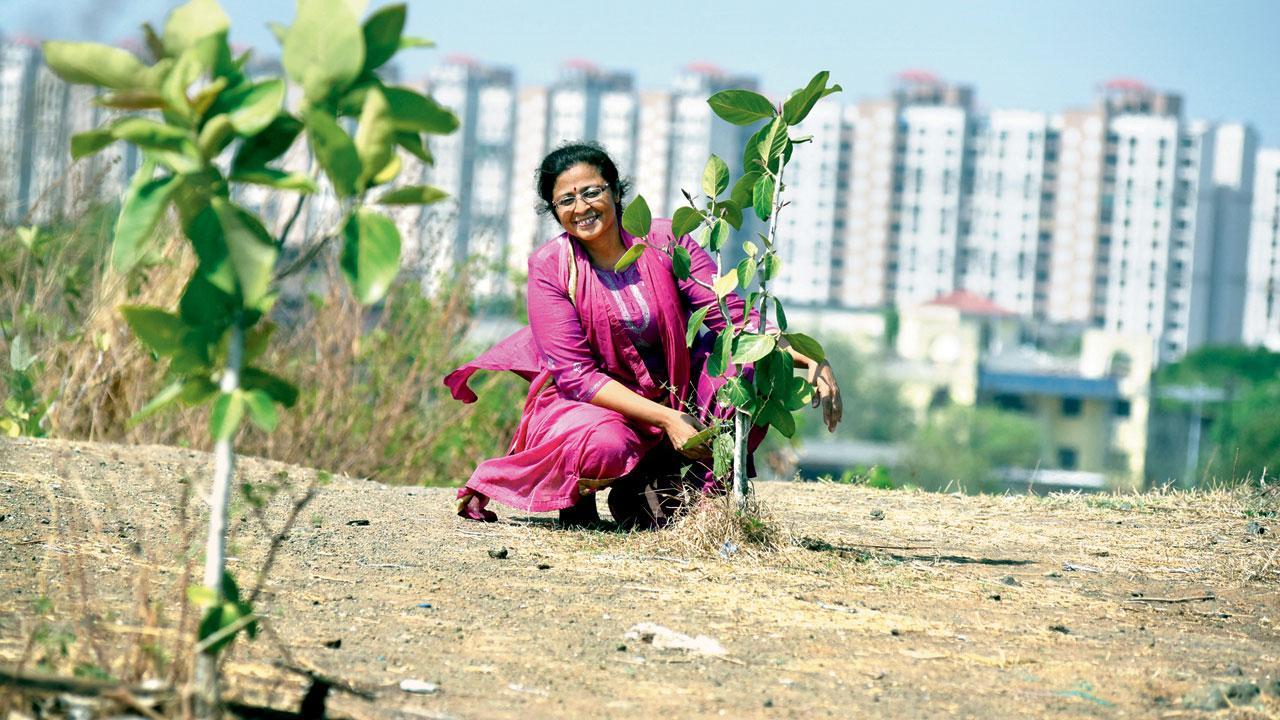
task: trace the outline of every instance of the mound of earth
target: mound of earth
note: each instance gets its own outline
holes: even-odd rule
[[[499,508],[501,522],[484,526],[454,517],[449,489],[386,486],[322,473],[242,458],[239,481],[252,487],[233,507],[229,566],[248,595],[267,556],[275,557],[254,605],[268,620],[256,641],[236,640],[226,664],[226,696],[280,708],[296,708],[306,680],[281,666],[309,668],[368,692],[366,699],[335,691],[328,712],[337,716],[454,718],[815,717],[1116,717],[1277,716],[1280,657],[1280,523],[1246,493],[1026,497],[941,495],[822,484],[763,483],[757,488],[773,528],[792,540],[776,551],[708,538],[706,524],[638,534],[559,528],[552,517]],[[182,599],[203,545],[201,495],[213,464],[208,454],[176,449],[0,439],[0,664],[103,675],[133,681],[147,675],[180,680],[195,617]]]

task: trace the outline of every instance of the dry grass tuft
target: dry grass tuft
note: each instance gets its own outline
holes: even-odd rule
[[[682,508],[673,523],[661,532],[638,534],[635,539],[638,545],[649,545],[645,552],[684,558],[762,559],[766,555],[790,547],[793,543],[793,532],[755,492],[748,496],[745,507],[740,509],[732,495],[706,496],[688,490]]]

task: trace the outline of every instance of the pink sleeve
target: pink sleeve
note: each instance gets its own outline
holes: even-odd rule
[[[678,244],[686,248],[691,255],[691,278],[684,280],[677,280],[679,289],[690,305],[690,312],[707,306],[711,308],[705,316],[705,325],[716,333],[722,332],[728,325],[720,309],[714,292],[694,282],[694,277],[709,285],[716,271],[715,261],[708,251],[698,245],[689,234],[675,240]],[[725,300],[735,325],[740,324],[746,303],[741,296],[734,293],[727,296]],[[748,329],[754,332],[759,323],[758,311],[753,308],[749,314],[751,321]]]
[[[577,311],[570,299],[566,290],[556,276],[556,265],[536,262],[532,256],[529,263],[527,302],[529,323],[538,353],[545,367],[550,371],[559,390],[567,398],[588,403],[611,378],[599,370],[597,362],[591,351]]]

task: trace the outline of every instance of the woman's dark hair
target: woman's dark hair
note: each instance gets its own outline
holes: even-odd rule
[[[615,163],[599,145],[591,142],[577,142],[563,145],[551,152],[543,159],[537,174],[537,191],[543,202],[540,210],[544,213],[554,215],[554,210],[552,194],[556,180],[562,173],[578,164],[585,164],[595,168],[605,180],[609,187],[619,214],[623,208],[622,199],[630,188],[630,182],[619,177],[619,172]]]

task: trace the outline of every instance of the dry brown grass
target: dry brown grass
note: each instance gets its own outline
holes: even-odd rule
[[[757,561],[793,544],[793,533],[764,500],[754,493],[748,496],[744,506],[740,508],[731,493],[709,497],[687,490],[682,507],[671,525],[659,532],[639,532],[634,534],[635,544],[645,552],[685,559],[700,558],[742,558]]]
[[[474,353],[463,341],[475,318],[471,279],[465,269],[429,300],[422,298],[413,280],[407,277],[378,309],[363,308],[353,301],[330,256],[324,256],[300,286],[313,294],[279,306],[273,316],[280,325],[268,352],[257,364],[290,380],[302,390],[298,406],[281,414],[281,422],[272,435],[247,426],[238,439],[237,452],[398,484],[460,484],[482,457],[501,453],[512,431],[523,392],[517,379],[482,374],[474,382],[482,402],[465,406],[450,399],[440,380]],[[186,241],[172,232],[161,262],[124,278],[97,261],[88,273],[93,281],[75,304],[66,303],[66,286],[56,270],[71,242],[61,243],[52,263],[19,279],[26,310],[55,318],[75,332],[39,336],[33,343],[44,359],[41,395],[54,399],[44,428],[50,437],[136,444],[159,444],[208,449],[207,408],[177,408],[135,426],[128,420],[166,384],[166,363],[156,361],[136,342],[117,308],[125,303],[174,308],[195,262]],[[3,310],[10,316],[19,312],[18,302],[9,297]]]

